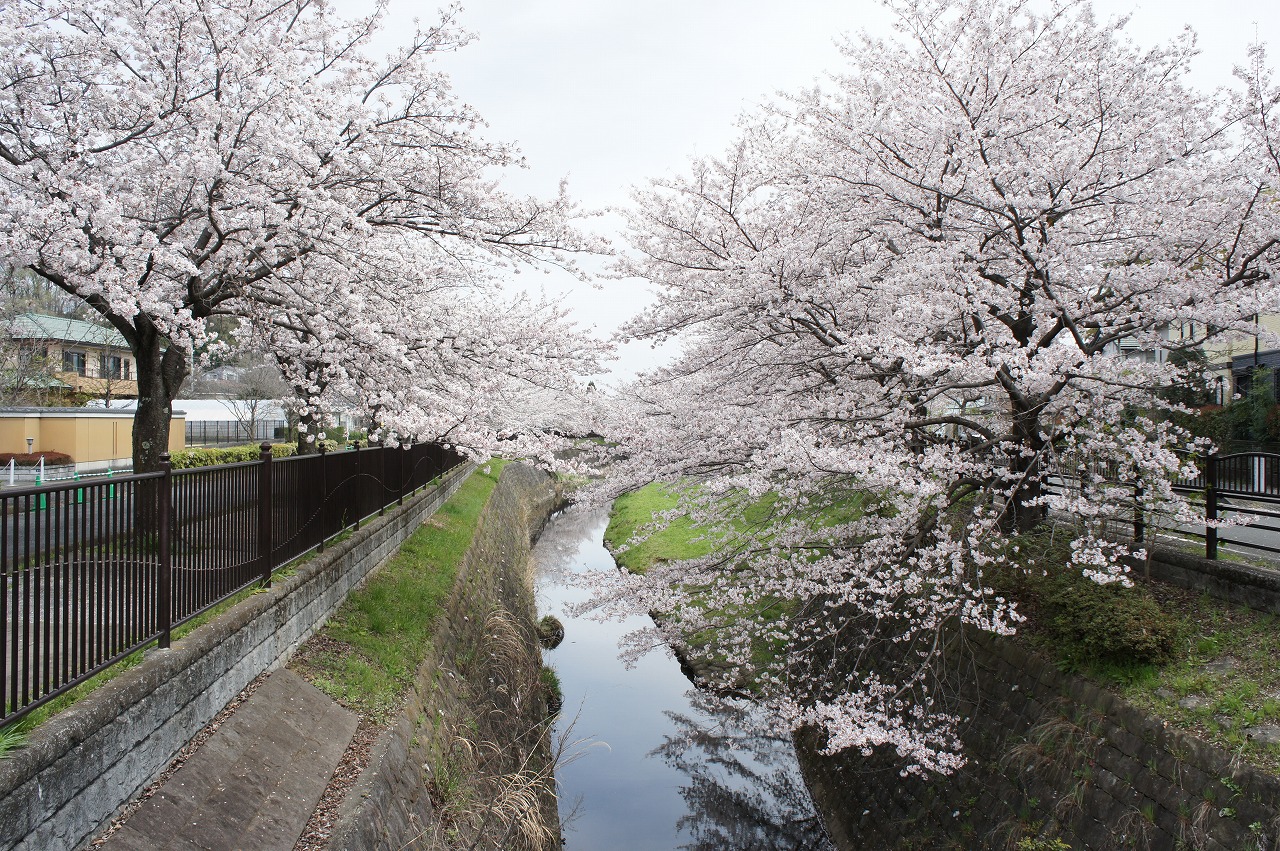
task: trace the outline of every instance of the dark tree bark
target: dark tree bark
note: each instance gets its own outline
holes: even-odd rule
[[[1041,434],[1040,421],[1041,401],[1028,406],[1022,397],[1014,397],[1013,402],[1012,454],[1009,471],[1012,488],[1000,525],[1005,534],[1026,533],[1037,527],[1046,518],[1046,507],[1036,501],[1042,496],[1043,454],[1045,442]]]
[[[180,391],[189,373],[186,353],[174,347],[162,348],[166,341],[149,322],[137,317],[132,336],[127,334],[136,363],[138,386],[138,405],[134,420],[132,449],[135,472],[150,472],[160,469],[160,456],[168,450],[173,401]]]
[[[297,455],[310,455],[319,452],[319,440],[318,435],[320,428],[320,421],[314,414],[306,413],[299,416],[299,423],[297,449]]]
[[[171,345],[147,315],[141,312],[131,317],[122,316],[99,294],[83,295],[60,275],[40,264],[32,264],[30,270],[71,295],[81,298],[122,334],[128,344],[135,361],[138,386],[138,405],[134,419],[132,443],[133,466],[136,473],[154,472],[160,469],[160,456],[168,451],[169,431],[172,414],[172,405],[190,372],[186,352]],[[191,309],[194,315],[204,319],[212,313],[212,301],[206,301]]]

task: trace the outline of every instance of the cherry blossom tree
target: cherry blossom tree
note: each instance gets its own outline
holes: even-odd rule
[[[574,208],[564,193],[545,201],[504,195],[494,182],[494,171],[520,164],[514,148],[482,139],[477,115],[453,96],[448,76],[433,67],[437,55],[466,43],[453,8],[383,59],[370,58],[365,49],[383,22],[382,4],[369,17],[344,22],[313,0],[181,0],[160,4],[122,0],[26,0],[0,8],[0,253],[84,301],[126,336],[136,359],[140,396],[134,431],[135,470],[152,469],[164,448],[172,402],[188,374],[189,353],[208,342],[207,320],[224,314],[293,332],[303,343],[317,342],[347,373],[378,362],[363,381],[394,380],[399,393],[414,373],[406,353],[437,345],[463,361],[481,356],[477,350],[459,354],[450,342],[474,326],[463,308],[423,318],[444,303],[427,271],[444,270],[464,306],[472,288],[492,295],[494,271],[520,263],[558,262],[588,245],[566,223]],[[574,337],[562,324],[536,326],[534,350],[559,334]],[[487,366],[526,357],[494,344]]]
[[[417,279],[392,287],[368,284],[370,270],[333,265],[330,260],[311,255],[271,282],[280,291],[272,301],[283,306],[298,303],[284,291],[295,289],[317,295],[316,281],[324,281],[323,311],[270,305],[240,330],[253,347],[273,353],[298,402],[301,423],[300,450],[314,451],[316,439],[336,413],[354,408],[369,413],[372,439],[392,443],[426,439],[455,445],[481,456],[498,452],[547,459],[563,443],[549,434],[548,409],[526,403],[531,395],[569,400],[583,397],[580,376],[596,371],[606,346],[574,330],[566,311],[555,302],[525,294],[507,295],[472,269],[459,269],[449,264],[415,267],[410,273]],[[372,251],[366,249],[361,262],[368,262]]]
[[[828,748],[894,746],[908,770],[950,771],[960,763],[954,717],[937,702],[944,628],[958,624],[1010,633],[1021,617],[984,577],[1050,514],[1078,519],[1071,566],[1100,582],[1124,581],[1129,557],[1143,554],[1108,531],[1134,510],[1134,490],[1110,481],[1140,482],[1143,510],[1187,522],[1197,512],[1170,489],[1171,479],[1188,473],[1192,439],[1162,417],[1159,390],[1187,378],[1165,355],[1218,334],[1254,332],[1251,317],[1277,309],[1275,93],[1258,52],[1245,91],[1224,110],[1184,82],[1193,38],[1142,51],[1124,37],[1124,20],[1099,22],[1086,2],[894,0],[896,35],[847,41],[848,68],[828,86],[790,97],[743,121],[739,140],[725,157],[696,160],[687,174],[639,191],[629,220],[634,255],[619,270],[656,284],[658,301],[627,328],[633,338],[683,340],[683,356],[630,388],[611,431],[626,455],[614,487],[624,490],[654,479],[683,483],[683,507],[719,546],[710,557],[656,566],[644,576],[602,576],[601,609],[638,607],[663,614],[654,634],[635,636],[634,650],[665,641],[724,661],[709,678],[727,688],[749,681],[787,724],[825,727]],[[1061,472],[1073,487],[1046,487]],[[1119,356],[1121,342],[1142,356]]]

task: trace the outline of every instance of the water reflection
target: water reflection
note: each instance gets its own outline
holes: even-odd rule
[[[572,809],[576,818],[566,827],[566,848],[641,851],[736,849],[829,849],[800,776],[790,739],[767,733],[741,702],[724,702],[690,688],[674,657],[652,652],[629,670],[618,660],[618,638],[647,624],[644,618],[602,623],[583,617],[566,617],[565,609],[589,596],[578,580],[583,571],[615,569],[602,541],[608,513],[571,509],[550,521],[534,551],[540,613],[555,614],[566,623],[566,640],[546,657],[559,674],[566,701],[561,725],[574,724],[568,738],[599,740],[609,747],[591,748],[557,772],[563,818]]]
[[[796,764],[790,736],[771,733],[761,719],[753,716],[749,703],[721,699],[696,691],[691,701],[698,714],[665,713],[678,730],[653,752],[690,779],[680,790],[689,810],[680,820],[680,827],[694,839],[682,847],[691,851],[720,851],[737,848],[743,851],[820,851],[831,848]]]

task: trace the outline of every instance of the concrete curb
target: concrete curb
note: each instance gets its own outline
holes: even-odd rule
[[[1156,545],[1150,548],[1150,577],[1179,586],[1208,593],[1212,596],[1259,610],[1280,614],[1280,571],[1248,564],[1219,560],[1211,560]],[[1140,572],[1144,570],[1144,563],[1139,562],[1134,569]]]

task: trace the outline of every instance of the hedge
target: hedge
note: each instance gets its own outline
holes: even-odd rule
[[[252,444],[222,448],[193,448],[171,453],[171,461],[173,469],[185,469],[208,466],[231,464],[258,460],[260,456],[260,449],[258,445]],[[272,456],[276,458],[292,456],[296,453],[296,445],[291,443],[273,444],[271,448]]]
[[[11,460],[15,462],[16,466],[25,467],[34,467],[39,465],[40,458],[44,457],[45,466],[66,465],[73,463],[72,457],[66,453],[54,451],[47,451],[36,453],[0,453],[0,466],[7,466]]]

